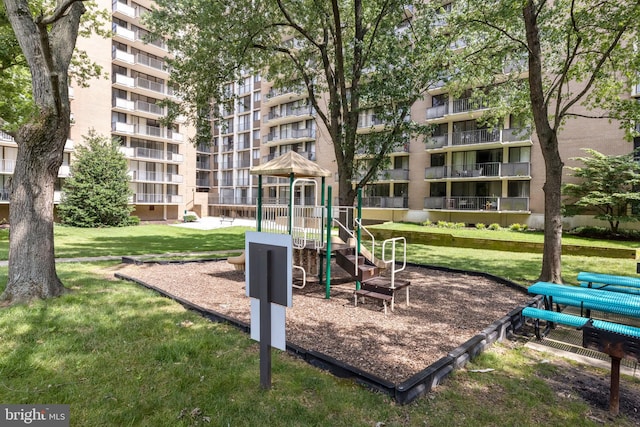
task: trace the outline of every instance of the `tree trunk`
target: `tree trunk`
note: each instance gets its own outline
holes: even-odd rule
[[[49,120],[44,119],[41,123],[23,127],[18,138],[18,153],[15,170],[11,181],[9,279],[4,293],[0,299],[16,302],[24,302],[37,298],[46,298],[58,296],[64,292],[64,288],[56,273],[54,253],[53,216],[54,185],[62,159],[66,133],[64,129],[55,128],[56,117],[49,116]]]
[[[563,163],[559,154],[557,134],[558,127],[553,128],[550,124],[548,110],[543,88],[543,77],[540,32],[537,23],[537,10],[532,0],[527,0],[523,7],[523,17],[525,25],[527,43],[529,50],[528,62],[529,68],[529,89],[532,113],[540,146],[545,162],[545,183],[543,187],[545,204],[543,260],[539,280],[557,283],[561,283],[562,222],[561,201],[561,192]]]
[[[56,273],[53,230],[53,207],[54,185],[63,157],[63,153],[70,126],[70,107],[68,93],[68,70],[78,34],[80,19],[85,10],[82,1],[57,2],[57,6],[50,16],[42,16],[34,20],[26,0],[4,0],[5,10],[30,69],[32,77],[33,97],[38,114],[20,128],[16,136],[18,148],[15,170],[11,181],[10,216],[9,274],[7,286],[0,299],[10,303],[27,301],[37,298],[47,298],[59,295],[64,292],[64,288]]]
[[[558,283],[562,283],[561,269],[562,235],[561,190],[563,164],[558,150],[558,146],[555,134],[550,135],[551,141],[541,141],[541,147],[545,158],[546,180],[543,187],[545,204],[544,210],[545,214],[544,221],[544,241],[542,267],[539,280],[547,282]]]

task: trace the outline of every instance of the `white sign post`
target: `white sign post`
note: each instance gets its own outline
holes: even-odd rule
[[[251,338],[260,342],[260,381],[263,388],[271,388],[271,346],[286,351],[285,326],[285,317],[286,307],[292,307],[292,237],[288,235],[256,232],[247,232],[245,242],[246,266],[246,293],[251,299]]]

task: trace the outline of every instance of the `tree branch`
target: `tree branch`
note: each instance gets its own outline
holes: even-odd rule
[[[49,25],[57,21],[65,15],[70,7],[75,3],[79,2],[83,2],[83,0],[66,0],[61,3],[58,3],[52,14],[48,16],[41,15],[36,18],[35,22],[39,25]]]

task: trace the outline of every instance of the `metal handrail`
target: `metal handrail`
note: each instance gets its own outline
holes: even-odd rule
[[[391,289],[395,289],[395,273],[402,271],[406,268],[406,237],[397,237],[385,240],[382,245],[382,256],[383,262],[387,263],[391,263]],[[401,268],[396,269],[396,241],[402,241],[403,247],[403,263]],[[392,241],[391,260],[387,260],[385,254],[386,244]]]

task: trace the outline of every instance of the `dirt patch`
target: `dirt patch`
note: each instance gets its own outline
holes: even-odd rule
[[[369,299],[355,307],[353,293],[355,286],[353,282],[331,287],[331,299],[325,299],[325,287],[319,284],[308,283],[304,289],[294,289],[293,307],[287,310],[286,328],[288,341],[303,348],[320,352],[394,383],[400,383],[433,363],[530,298],[524,293],[486,278],[463,274],[456,274],[412,266],[395,277],[412,281],[409,288],[410,306],[406,305],[404,290],[398,294],[394,311],[385,315],[379,302]],[[244,273],[236,271],[225,261],[214,262],[160,265],[155,264],[121,266],[118,272],[138,279],[200,306],[244,322],[250,323],[249,298],[245,296]]]

